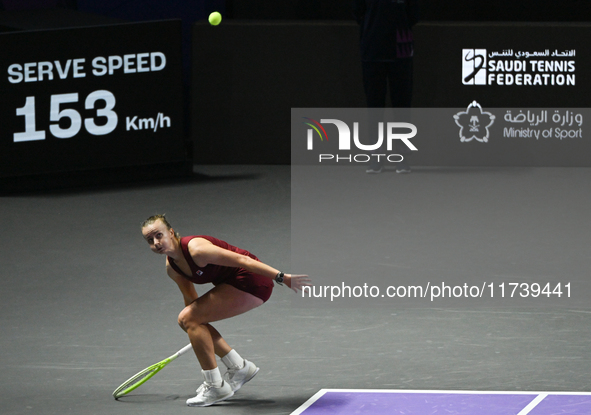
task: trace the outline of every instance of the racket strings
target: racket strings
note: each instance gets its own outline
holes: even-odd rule
[[[175,354],[160,362],[146,368],[129,379],[119,386],[113,393],[114,398],[117,399],[125,395],[138,387],[144,383],[166,366],[168,364],[192,348],[191,343],[186,346]]]
[[[158,365],[158,366],[155,365],[144,370],[135,375],[129,379],[117,388],[113,393],[114,398],[120,397],[126,394],[142,384],[158,372],[163,366]]]

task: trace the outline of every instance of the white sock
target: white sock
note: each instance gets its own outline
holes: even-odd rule
[[[221,358],[221,359],[225,366],[229,369],[242,369],[244,366],[244,360],[233,348],[227,355]]]
[[[204,377],[206,383],[215,387],[221,387],[222,385],[222,377],[218,367],[214,368],[216,369],[208,370],[202,370],[202,373]]]

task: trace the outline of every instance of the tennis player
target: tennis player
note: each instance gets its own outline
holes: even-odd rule
[[[259,306],[268,300],[272,292],[274,283],[284,284],[296,292],[306,286],[310,286],[310,280],[307,275],[294,275],[286,274],[259,261],[257,257],[247,251],[210,236],[192,236],[182,237],[174,231],[164,215],[154,215],[142,223],[142,234],[153,252],[166,256],[166,270],[168,275],[178,286],[184,299],[185,308],[179,313],[178,322],[180,326],[188,335],[202,370],[205,382],[198,388],[196,397],[187,400],[188,406],[208,406],[229,398],[243,385],[254,377],[259,369],[255,364],[243,358],[227,344],[220,334],[210,323],[239,315]],[[214,288],[199,297],[193,284],[213,283]],[[227,369],[223,376],[218,368],[215,355],[219,356]]]

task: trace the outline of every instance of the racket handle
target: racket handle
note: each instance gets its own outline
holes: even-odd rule
[[[188,343],[190,344],[187,345],[177,352],[177,356],[181,356],[190,350],[192,350],[192,344]]]

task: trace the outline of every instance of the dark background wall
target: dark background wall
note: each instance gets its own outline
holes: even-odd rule
[[[239,19],[276,20],[289,19],[351,20],[350,6],[353,0],[283,0],[279,1],[259,0],[170,0],[166,1],[150,0],[1,0],[0,7],[9,10],[60,7],[108,15],[119,18],[131,20],[140,20],[170,18],[182,18],[189,21],[203,18],[213,10],[218,10],[228,18]],[[587,0],[499,0],[493,1],[471,0],[421,0],[423,20],[473,21],[589,21],[591,17],[591,3]]]
[[[192,129],[195,145],[195,159],[197,163],[290,164],[290,120],[291,108],[328,107],[364,107],[365,101],[361,81],[361,68],[358,50],[358,30],[353,22],[256,22],[232,21],[220,27],[212,27],[207,24],[195,24],[193,37],[192,116]]]
[[[493,1],[471,0],[421,0],[422,16],[424,20],[471,21],[585,21],[590,19],[591,13],[591,6],[589,0],[566,0],[562,1],[542,0],[499,0]],[[242,19],[351,19],[350,8],[353,0],[286,0],[278,1],[256,0],[226,0],[226,8],[233,18]]]
[[[206,24],[195,24],[193,42],[192,127],[196,163],[229,164],[290,164],[292,126],[290,118],[292,108],[361,108],[366,106],[363,90],[357,26],[352,22],[260,22],[232,21],[220,27],[212,27]],[[423,22],[414,27],[415,43],[413,108],[464,109],[475,100],[487,108],[588,108],[591,83],[588,78],[591,57],[587,52],[586,42],[591,36],[591,25],[583,23],[453,23]],[[484,48],[490,51],[500,51],[513,48],[517,51],[576,50],[574,61],[576,85],[569,86],[547,85],[464,85],[462,81],[462,52],[463,48]],[[451,121],[451,130],[446,131],[421,127],[422,144],[420,156],[413,159],[423,165],[479,165],[510,165],[515,166],[588,165],[586,148],[570,151],[564,143],[557,148],[537,144],[529,149],[525,141],[492,151],[493,145],[480,147],[478,154],[471,154],[475,146],[465,145],[458,148],[458,130],[453,121],[453,111],[445,121]],[[426,157],[430,150],[437,149],[430,157]]]

